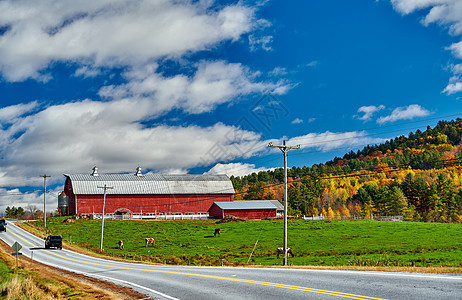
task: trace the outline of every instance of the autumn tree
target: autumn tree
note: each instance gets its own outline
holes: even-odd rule
[[[251,183],[248,188],[243,198],[246,200],[260,200],[264,199],[265,188],[267,184],[264,182],[256,181],[258,182]]]

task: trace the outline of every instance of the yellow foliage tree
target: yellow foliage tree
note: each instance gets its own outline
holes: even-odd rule
[[[350,213],[347,207],[345,206],[347,205],[343,205],[342,210],[342,216],[349,218],[350,217]]]
[[[339,210],[336,210],[335,213],[335,219],[337,220],[341,220],[341,214]]]
[[[334,219],[335,215],[335,214],[331,207],[328,207],[327,216],[329,220],[330,220]]]
[[[313,211],[313,216],[318,216],[319,214],[319,212],[317,208],[313,208],[312,213]]]

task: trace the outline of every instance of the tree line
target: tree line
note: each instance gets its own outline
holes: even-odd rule
[[[35,219],[42,218],[43,216],[43,211],[39,210],[36,206],[32,205],[28,205],[25,209],[21,207],[9,206],[6,207],[5,211],[5,215],[7,218],[20,219]]]
[[[433,128],[427,127],[426,131],[411,132],[408,137],[401,136],[379,145],[367,146],[356,152],[351,151],[340,158],[321,164],[316,164],[311,167],[294,167],[288,170],[289,182],[288,199],[289,213],[293,215],[321,215],[334,218],[345,217],[365,217],[402,215],[407,220],[447,222],[462,222],[462,195],[461,180],[462,176],[461,157],[462,119],[451,121],[441,121]],[[237,192],[236,199],[283,199],[283,168],[260,172],[241,177],[230,177]]]

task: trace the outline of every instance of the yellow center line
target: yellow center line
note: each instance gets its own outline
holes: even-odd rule
[[[90,265],[116,269],[138,271],[147,272],[189,276],[205,278],[222,280],[245,283],[289,289],[303,291],[313,293],[322,294],[352,299],[358,299],[385,300],[385,299],[352,294],[333,291],[312,288],[300,286],[291,285],[276,283],[252,280],[225,277],[219,276],[188,273],[172,271],[143,269],[126,267],[105,265],[103,264],[87,262],[75,259],[69,258],[49,251],[43,250],[46,252],[66,260],[80,263]],[[8,230],[11,233],[17,237],[30,245],[35,246],[35,245],[24,239],[12,232]]]

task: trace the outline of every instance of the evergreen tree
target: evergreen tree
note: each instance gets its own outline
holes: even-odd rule
[[[388,214],[393,215],[407,215],[410,213],[408,205],[408,201],[405,196],[402,190],[397,186],[392,186],[390,189],[389,197],[389,201],[390,205],[389,207]]]

